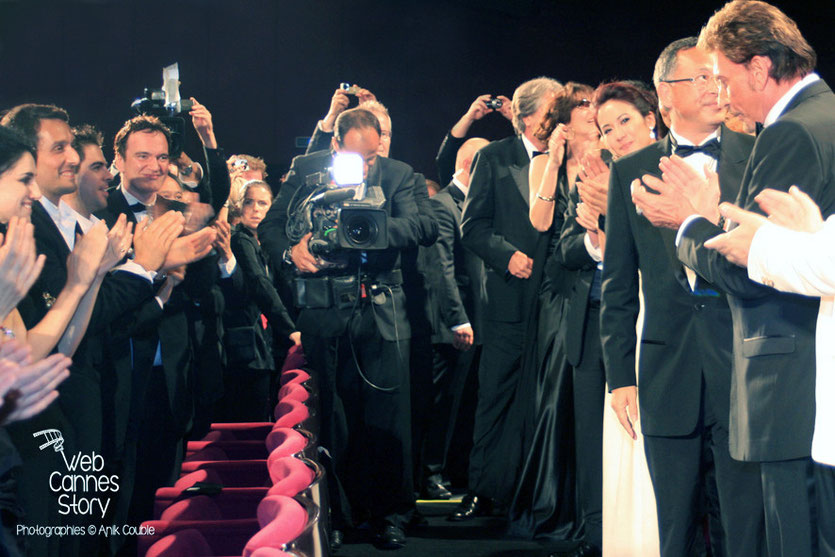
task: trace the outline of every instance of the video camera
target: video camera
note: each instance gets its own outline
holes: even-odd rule
[[[291,244],[298,243],[305,234],[312,233],[308,248],[314,255],[323,257],[336,264],[341,262],[340,252],[355,250],[380,250],[388,248],[388,218],[383,206],[386,200],[382,191],[378,186],[367,187],[363,178],[363,160],[359,155],[351,153],[339,153],[334,156],[331,168],[326,171],[307,176],[305,186],[299,190],[310,193],[294,207],[291,201],[291,212],[286,231]]]
[[[194,103],[189,99],[181,99],[179,91],[179,74],[178,63],[163,68],[163,85],[160,89],[144,87],[143,97],[134,100],[131,105],[131,110],[138,115],[149,115],[158,117],[172,132],[172,158],[176,158],[182,150],[185,125],[184,119],[178,115],[191,111]]]

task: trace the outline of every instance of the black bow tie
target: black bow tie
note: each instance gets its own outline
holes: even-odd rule
[[[144,212],[148,210],[147,206],[141,203],[137,202],[138,203],[131,204],[129,207],[130,210],[135,213],[138,212]]]
[[[676,145],[674,151],[676,155],[682,158],[685,158],[697,152],[701,152],[717,160],[719,159],[721,147],[718,140],[714,138],[704,144],[698,146],[686,145]]]
[[[757,135],[758,136],[762,131],[764,127],[763,123],[759,122],[756,122],[755,125],[755,135]]]
[[[531,159],[539,155],[544,154],[548,154],[548,152],[546,151],[538,151],[534,150],[531,155]]]

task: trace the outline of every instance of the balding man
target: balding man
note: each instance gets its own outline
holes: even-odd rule
[[[443,471],[465,383],[473,362],[477,365],[481,341],[477,335],[485,296],[482,261],[462,245],[460,227],[463,203],[469,186],[470,170],[475,153],[489,142],[482,138],[472,138],[463,143],[456,156],[455,173],[449,185],[432,197],[431,202],[439,228],[438,240],[424,252],[433,328],[433,349],[434,355],[433,380],[434,390],[429,422],[423,446],[423,472],[422,495],[428,498],[448,498],[452,496],[443,484]]]

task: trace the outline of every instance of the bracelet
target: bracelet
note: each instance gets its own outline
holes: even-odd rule
[[[553,202],[557,199],[554,197],[547,197],[538,193],[537,192],[536,197],[544,201],[549,202]]]

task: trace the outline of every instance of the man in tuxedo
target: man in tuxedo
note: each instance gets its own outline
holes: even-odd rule
[[[443,472],[465,385],[473,363],[477,363],[481,349],[480,324],[485,301],[483,262],[461,243],[460,225],[462,209],[468,188],[471,164],[476,152],[489,142],[482,138],[472,138],[464,143],[459,150],[455,166],[456,170],[449,185],[433,196],[431,201],[439,228],[439,235],[435,244],[425,249],[422,256],[427,279],[433,335],[433,356],[432,399],[428,406],[429,421],[423,447],[423,496],[430,499],[448,498],[452,495],[443,484]]]
[[[489,512],[494,500],[500,504],[507,504],[511,496],[521,453],[517,455],[506,430],[507,418],[517,387],[525,330],[529,312],[537,292],[542,262],[537,262],[536,275],[532,256],[540,235],[530,223],[528,169],[532,156],[546,150],[546,144],[535,136],[552,99],[562,86],[551,78],[537,78],[521,84],[514,93],[512,103],[513,121],[517,134],[481,148],[475,156],[468,192],[462,214],[462,244],[484,261],[487,299],[482,339],[484,347],[479,367],[479,390],[469,471],[469,492],[450,516],[450,520],[467,520],[480,513]]]
[[[665,139],[612,163],[606,221],[606,239],[602,285],[600,329],[608,385],[612,393],[612,406],[625,430],[635,439],[633,425],[638,416],[637,393],[640,384],[640,414],[649,471],[656,497],[661,553],[665,556],[688,555],[702,535],[698,508],[705,469],[703,449],[708,446],[714,461],[721,519],[729,555],[762,555],[762,501],[759,491],[759,465],[732,460],[727,443],[732,357],[730,310],[724,297],[681,264],[675,256],[674,232],[656,229],[631,203],[630,189],[634,180],[646,174],[658,174],[659,162],[673,155],[683,158],[688,167],[715,169],[720,175],[722,199],[735,199],[753,139],[723,127],[725,108],[718,103],[709,54],[697,48],[695,36],[673,42],[661,53],[655,67],[654,80],[660,104],[669,110],[672,131]],[[636,321],[639,309],[639,271],[642,285],[644,315],[636,380]]]
[[[102,354],[102,328],[125,310],[137,305],[151,296],[150,281],[143,265],[151,265],[143,255],[148,252],[140,250],[140,257],[134,262],[118,267],[104,279],[96,297],[86,334],[74,354],[70,378],[60,386],[59,402],[50,406],[43,414],[18,426],[13,432],[18,446],[27,463],[20,476],[22,501],[28,512],[28,519],[33,521],[59,510],[55,500],[41,490],[54,467],[47,454],[39,450],[39,442],[31,436],[33,432],[49,428],[61,429],[65,442],[65,451],[100,451],[102,426],[101,407],[98,398],[98,378],[100,373]],[[77,214],[63,199],[76,191],[75,182],[80,160],[67,112],[55,106],[29,104],[18,106],[9,111],[2,123],[17,130],[37,146],[40,163],[35,178],[44,184],[45,197],[33,206],[32,214],[38,251],[46,255],[46,263],[38,281],[29,292],[30,311],[21,313],[30,328],[42,319],[67,282],[67,258],[75,244],[76,236],[90,229],[77,224]],[[80,550],[76,544],[88,542],[80,539],[47,547],[51,540],[32,540],[33,551],[46,555],[61,551],[72,553]]]
[[[410,323],[406,315],[400,259],[403,250],[417,245],[420,225],[414,192],[414,171],[404,163],[379,155],[380,125],[375,115],[358,107],[344,112],[336,119],[332,150],[338,153],[356,153],[362,158],[366,188],[382,192],[387,219],[387,248],[379,250],[339,250],[313,255],[311,232],[291,236],[287,231],[288,213],[295,215],[306,197],[321,186],[322,174],[332,165],[333,153],[325,150],[296,158],[273,206],[259,228],[259,241],[273,260],[289,259],[296,269],[297,304],[301,307],[295,324],[301,332],[305,353],[319,385],[322,410],[321,441],[331,457],[328,463],[331,516],[336,541],[341,543],[341,531],[350,525],[351,505],[356,514],[368,516],[381,547],[399,548],[405,543],[404,526],[414,509],[410,423],[409,353]],[[314,300],[314,292],[334,293]]]
[[[835,407],[828,403],[827,397],[832,392],[835,369],[832,364],[833,358],[832,331],[835,320],[835,270],[832,266],[831,254],[835,232],[835,219],[831,215],[824,223],[818,206],[808,196],[793,186],[788,193],[765,189],[756,200],[770,218],[727,204],[720,207],[721,214],[739,225],[705,242],[705,247],[718,250],[731,262],[748,268],[748,275],[752,280],[781,291],[822,297],[816,330],[816,413],[811,456],[819,465],[816,475],[816,503],[822,517],[832,517],[835,509]],[[818,520],[819,554],[832,555],[835,551],[835,520]]]
[[[819,477],[832,471],[813,465],[810,456],[815,416],[815,323],[819,308],[818,300],[777,292],[750,280],[745,270],[703,246],[706,241],[722,232],[721,226],[702,216],[716,212],[715,203],[698,194],[705,188],[696,175],[680,189],[657,184],[662,195],[651,197],[645,192],[637,191],[648,215],[661,224],[678,230],[678,257],[702,276],[727,293],[734,320],[734,370],[730,424],[730,447],[733,458],[760,463],[762,496],[766,512],[766,539],[770,555],[815,555],[815,513],[819,525],[831,524],[835,516],[825,505],[814,513],[814,493],[807,488],[814,473],[821,485],[832,485]],[[762,125],[745,171],[736,205],[760,213],[755,199],[766,187],[785,191],[793,184],[809,194],[827,217],[835,211],[835,186],[833,168],[835,144],[835,95],[813,71],[817,57],[792,20],[768,3],[733,1],[712,17],[700,35],[700,45],[712,52],[715,77],[721,88],[720,99],[730,103],[730,110]]]

